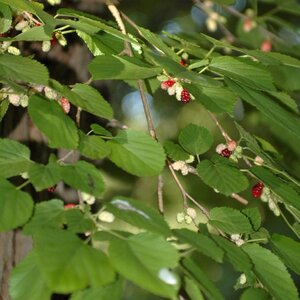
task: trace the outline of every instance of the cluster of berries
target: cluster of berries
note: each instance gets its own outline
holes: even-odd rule
[[[39,85],[33,84],[32,87],[36,92],[44,93],[44,94],[48,99],[55,100],[59,103],[63,111],[67,114],[70,112],[71,106],[71,105],[68,99],[62,96],[61,96],[54,90],[49,87],[46,87],[42,85]]]
[[[167,90],[168,94],[171,95],[175,95],[177,100],[182,102],[184,103],[188,103],[192,100],[194,100],[194,98],[192,94],[185,88],[184,89],[182,85],[180,82],[177,78],[173,78],[165,76],[166,75],[162,75],[157,77],[158,80],[161,81],[161,89],[166,90]]]
[[[238,146],[236,141],[232,140],[231,140],[226,143],[228,144],[222,144],[224,143],[219,144],[216,148],[216,152],[223,157],[232,159],[232,160],[237,162],[240,157],[241,159],[242,155],[242,147]]]
[[[178,223],[182,223],[184,222],[188,225],[190,225],[197,216],[197,214],[194,208],[188,207],[186,210],[186,212],[182,212],[177,214],[177,218],[176,218]]]

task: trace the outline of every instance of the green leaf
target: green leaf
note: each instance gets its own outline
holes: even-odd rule
[[[39,95],[32,95],[29,100],[28,112],[33,122],[47,137],[49,142],[49,146],[53,148],[57,148],[76,149],[78,144],[78,135],[77,128],[75,124],[72,119],[67,116],[63,111],[57,101],[49,100]]]
[[[205,107],[209,109],[210,111],[218,113],[225,112],[232,112],[236,103],[237,99],[236,95],[229,90],[229,89],[221,87],[203,87],[202,90],[202,96],[198,99],[199,98],[195,99],[202,103]]]
[[[34,185],[36,191],[41,191],[49,187],[51,187],[58,183],[62,178],[60,174],[60,167],[59,165],[55,163],[51,163],[47,165],[43,165],[35,163],[30,165],[28,172],[30,182]]]
[[[9,107],[9,103],[10,104],[7,98],[6,99],[1,101],[0,104],[0,122],[2,121],[6,114]]]
[[[80,107],[84,110],[93,114],[100,117],[105,118],[109,120],[113,118],[113,113],[111,105],[106,101],[104,99],[100,93],[94,88],[88,85],[84,84],[76,84],[72,90],[72,91],[80,97],[80,101],[76,102],[78,103],[72,103]],[[69,100],[72,101],[72,99]],[[78,99],[77,97],[76,100]]]
[[[216,207],[211,210],[209,216],[210,214],[209,222],[212,226],[216,226],[217,227],[223,231],[229,234],[245,233],[249,233],[251,230],[251,225],[248,220],[248,218],[239,211],[229,207]]]
[[[191,299],[192,300],[204,300],[204,296],[202,295],[201,291],[198,286],[196,282],[192,279],[188,278],[190,277],[185,276],[184,278],[185,286],[185,290],[188,295]]]
[[[199,163],[197,167],[197,170],[200,177],[206,184],[213,188],[218,190],[219,192],[228,196],[232,194],[232,193],[236,193],[240,192],[244,190],[248,187],[248,180],[238,169],[234,167],[222,160],[217,159],[215,162],[207,160],[204,160]]]
[[[244,272],[249,271],[250,271],[252,267],[251,262],[249,258],[246,254],[246,253],[242,251],[242,249],[237,246],[233,243],[222,237],[214,235],[212,235],[213,240],[225,251],[225,257],[232,265],[236,271],[244,273]]]
[[[9,139],[0,139],[0,172],[1,176],[6,178],[14,176],[27,171],[31,163],[30,158],[30,150],[24,145],[16,141]]]
[[[208,87],[202,86],[195,84],[191,84],[188,89],[190,93],[194,96],[196,100],[209,110],[216,113],[227,112],[232,113],[237,99],[236,95],[231,91],[227,88],[222,87]]]
[[[112,136],[111,132],[107,130],[103,127],[98,124],[93,124],[90,126],[93,131],[94,134],[110,137]]]
[[[8,6],[4,4],[0,4],[0,33],[4,33],[10,29],[12,21],[12,13],[9,7],[10,6]]]
[[[35,251],[31,251],[12,271],[10,276],[9,287],[9,292],[12,299],[17,300],[31,299],[32,300],[51,300],[51,291],[44,278],[37,264]],[[32,287],[34,282],[34,288]]]
[[[271,74],[261,65],[252,61],[239,58],[235,58],[226,56],[222,56],[213,58],[209,68],[219,73],[244,86],[252,88],[260,91],[264,91],[275,90],[272,80]]]
[[[294,112],[298,114],[299,114],[299,109],[297,103],[289,94],[282,92],[269,92],[269,94],[273,96],[276,100],[278,100]]]
[[[13,185],[9,182],[1,178],[0,179],[0,192],[1,190],[0,197],[0,232],[10,230],[18,227],[24,224],[31,216],[33,208],[33,202],[29,194],[19,190]]]
[[[109,258],[116,269],[122,276],[154,294],[159,296],[171,298],[176,295],[179,284],[177,277],[167,269],[170,268],[174,268],[177,264],[179,259],[179,255],[176,249],[162,237],[153,233],[145,232],[133,236],[128,239],[116,240],[111,241],[109,249]]]
[[[261,215],[258,208],[245,208],[247,209],[243,209],[242,212],[249,220],[251,224],[254,231],[257,231],[261,226]]]
[[[196,248],[196,250],[207,256],[220,263],[223,261],[223,257],[224,253],[222,249],[212,240],[210,238],[203,234],[197,233],[193,231],[183,228],[185,229],[176,229],[172,230],[172,231],[177,238],[181,241],[187,243]]]
[[[253,151],[254,151],[254,153],[258,155],[259,153],[261,156],[261,149],[257,141],[254,137],[253,135],[252,135],[243,128],[242,126],[235,122],[235,124],[238,130],[241,137],[245,141],[247,146]]]
[[[270,297],[265,290],[256,288],[249,288],[247,289],[246,289],[240,298],[240,300],[254,300],[252,299],[259,300],[270,300]]]
[[[138,80],[155,76],[161,73],[162,69],[159,67],[154,67],[141,62],[141,61],[136,58],[130,57],[121,57],[113,55],[107,55],[103,56],[99,56],[93,59],[93,61],[89,64],[88,68],[93,77],[94,80],[115,79],[121,79],[123,80],[134,79]]]
[[[160,174],[165,164],[165,155],[162,146],[159,144],[149,136],[142,132],[136,131],[131,129],[127,129],[119,132],[117,136],[112,139],[108,143],[111,148],[111,152],[109,158],[118,166],[129,173],[138,176],[154,176]]]
[[[123,34],[120,30],[111,26],[107,25],[106,22],[99,18],[94,15],[92,15],[79,11],[72,9],[67,9],[63,8],[58,10],[58,15],[64,16],[69,16],[74,17],[80,21],[76,22],[69,20],[59,20],[64,24],[69,24],[76,29],[78,29],[90,34],[94,34],[102,30],[107,33],[111,34],[114,37],[118,38],[122,40],[126,40],[132,42],[136,42],[127,35]]]
[[[79,161],[74,164],[67,165],[61,166],[61,175],[63,179],[66,183],[74,188],[92,195],[99,198],[102,194],[105,188],[104,182],[101,174],[99,170],[93,165],[87,162],[83,161]]]
[[[91,35],[87,35],[81,31],[80,34],[77,30],[77,33],[84,41],[89,49],[93,54],[95,56],[101,55],[100,54],[100,53],[108,55],[121,53],[124,48],[124,43],[125,42],[120,39],[116,39],[113,35],[103,32],[99,32],[95,34]]]
[[[94,88],[85,84],[76,84],[72,90],[72,91],[66,86],[62,85],[58,82],[54,80],[50,80],[51,87],[57,91],[69,100],[73,104],[78,107],[92,114],[103,118],[110,119],[113,117],[113,112],[111,107],[109,103],[105,101],[101,94]]]
[[[64,212],[65,214],[63,203],[61,200],[55,199],[36,204],[33,216],[29,223],[24,226],[23,232],[26,234],[32,234],[37,231],[42,230],[46,228],[55,228],[59,229],[63,225],[64,221]]]
[[[95,225],[91,219],[87,217],[85,217],[82,211],[78,209],[67,209],[64,214],[65,220],[65,224],[70,232],[79,233],[93,232],[95,228]]]
[[[278,177],[273,174],[268,170],[262,167],[256,166],[255,166],[251,168],[251,172],[256,176],[267,186],[274,192],[279,196],[282,198],[283,202],[296,208],[300,211],[300,196],[292,187],[288,185]]]
[[[114,280],[114,272],[105,254],[99,250],[94,249],[86,244],[75,235],[67,231],[50,229],[45,229],[34,236],[36,248],[38,265],[51,290],[58,293],[68,293],[82,289],[89,286],[96,287],[108,284]]]
[[[277,256],[270,251],[256,244],[247,244],[242,247],[244,251],[248,254],[252,261],[254,265],[254,272],[263,285],[267,288],[270,293],[275,299],[281,300],[294,300],[299,299],[297,290],[293,281],[284,264],[280,260]]]
[[[149,30],[142,27],[140,27],[138,28],[140,33],[150,44],[150,45],[154,47],[164,54],[168,56],[179,63],[180,59],[178,55],[176,55],[174,51],[164,43],[160,36],[154,33]]]
[[[243,86],[227,79],[226,81],[230,88],[236,92],[241,98],[250,104],[254,106],[265,116],[270,119],[282,129],[291,133],[298,142],[300,139],[299,133],[300,129],[300,120],[296,116],[289,112],[283,109],[280,105],[276,103],[268,96],[260,92],[247,88],[244,84]]]
[[[224,298],[220,292],[216,287],[214,284],[207,276],[199,267],[199,266],[190,259],[189,258],[185,258],[182,263],[184,267],[187,271],[190,276],[195,279],[200,286],[202,291],[206,295],[208,299],[221,300],[225,299]]]
[[[164,147],[168,156],[169,157],[175,161],[182,160],[184,161],[189,159],[190,155],[186,152],[184,150],[181,146],[171,141],[167,141],[164,143]]]
[[[271,246],[274,251],[283,261],[288,267],[298,274],[300,274],[300,243],[295,241],[292,239],[288,237],[281,235],[277,234],[273,234],[271,241]]]
[[[9,5],[11,7],[21,11],[26,11],[34,13],[34,10],[30,2],[23,0],[13,0],[15,1],[7,0],[0,0],[0,2]]]
[[[80,132],[79,131],[80,142],[79,140],[79,145],[78,149],[83,156],[93,159],[101,159],[109,155],[110,151],[110,147],[108,145],[101,137],[94,135],[85,135],[84,133]]]
[[[49,77],[48,72],[45,66],[40,63],[36,61],[26,57],[18,56],[7,54],[0,54],[0,73],[2,77],[15,81],[19,80],[27,82],[47,85]]]
[[[118,218],[130,224],[139,228],[142,228],[155,233],[162,234],[165,236],[170,236],[171,232],[168,225],[165,221],[163,217],[154,209],[146,205],[140,201],[135,200],[124,197],[119,196],[114,198],[111,202],[106,204],[107,210],[114,214]]]
[[[213,141],[213,139],[210,133],[206,128],[194,124],[190,124],[183,128],[180,132],[179,137],[178,137],[180,145],[188,152],[194,155],[197,155],[202,154],[209,150],[209,149],[212,145]]]
[[[122,300],[123,291],[123,284],[121,280],[119,280],[119,281],[103,287],[94,288],[90,288],[83,291],[80,291],[75,293],[71,296],[70,300],[96,300],[94,299],[101,300]]]

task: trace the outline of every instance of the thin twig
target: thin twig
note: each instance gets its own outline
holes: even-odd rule
[[[152,119],[150,110],[147,97],[145,91],[145,85],[143,80],[138,80],[137,83],[143,105],[145,115],[150,135],[153,139],[157,140],[157,137],[154,125]],[[127,34],[125,26],[122,19],[119,11],[115,5],[109,0],[107,2],[108,8],[112,14],[116,21],[122,33],[126,35]],[[161,175],[158,178],[158,203],[159,211],[163,214],[164,210],[163,199],[163,179]],[[124,41],[124,50],[120,53],[132,57],[133,53],[130,43],[128,41]],[[137,29],[138,27],[135,25]]]
[[[80,126],[81,113],[82,109],[79,107],[77,108],[76,119],[76,123],[79,128]]]
[[[127,35],[126,29],[122,19],[119,11],[117,7],[109,0],[107,2],[107,6],[110,11],[111,12],[119,27],[121,32],[125,35]],[[122,52],[120,53],[123,55],[133,56],[133,54],[130,43],[128,41],[124,40],[124,48]]]
[[[248,203],[248,201],[246,199],[239,195],[235,193],[233,193],[231,194],[231,198],[232,198],[236,200],[242,204],[245,205],[249,204]]]
[[[163,216],[164,212],[164,208],[163,195],[163,188],[164,184],[163,177],[162,175],[159,175],[158,178],[157,195],[158,193],[158,207],[159,211]]]
[[[220,123],[219,122],[215,115],[209,111],[208,112],[210,116],[214,121],[216,125],[219,129],[222,135],[226,141],[226,142],[230,142],[232,140],[228,134],[224,129]]]
[[[138,87],[141,97],[144,109],[146,120],[147,120],[148,130],[150,134],[153,139],[157,140],[156,132],[155,129],[151,115],[150,109],[149,107],[147,98],[144,87],[144,81],[142,80],[138,80],[137,83],[138,83]]]
[[[209,220],[209,213],[207,209],[201,205],[191,196],[187,193],[179,180],[172,166],[171,162],[167,161],[168,166],[174,179],[176,183],[179,188],[183,198],[184,206],[186,208],[188,207],[187,202],[187,198],[191,200],[200,210]]]

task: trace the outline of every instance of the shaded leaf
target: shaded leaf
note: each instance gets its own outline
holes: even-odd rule
[[[252,267],[251,262],[248,256],[242,250],[242,249],[237,246],[233,243],[220,236],[212,235],[212,239],[225,251],[225,257],[232,265],[235,270],[243,273],[247,271],[251,270]]]
[[[282,198],[283,202],[289,205],[293,206],[299,210],[300,210],[300,196],[294,189],[268,170],[262,167],[256,166],[255,166],[251,168],[251,172],[256,176],[267,186],[274,192]]]
[[[242,247],[244,251],[248,254],[252,261],[254,265],[254,273],[275,299],[281,300],[294,300],[299,299],[297,290],[293,281],[284,264],[280,260],[277,256],[270,251],[256,244],[247,244]]]
[[[123,291],[123,283],[120,279],[119,281],[103,287],[93,288],[91,288],[81,291],[75,293],[71,296],[70,300],[96,300],[94,299],[101,300],[120,300],[122,299]]]
[[[203,234],[197,233],[193,231],[186,229],[174,229],[172,231],[179,240],[188,243],[192,246],[196,248],[196,250],[220,263],[223,261],[223,257],[224,253],[222,249],[212,240],[210,238]]]
[[[171,141],[167,141],[164,143],[164,147],[168,156],[169,157],[174,160],[176,161],[181,160],[185,161],[185,160],[189,159],[189,157],[190,155],[179,145]]]
[[[281,235],[277,234],[273,234],[271,240],[271,244],[272,248],[274,251],[283,261],[288,267],[298,274],[300,274],[300,243],[295,241],[292,239],[288,237]]]
[[[206,128],[194,124],[190,124],[184,128],[180,131],[179,137],[179,142],[182,147],[188,152],[194,155],[196,155],[204,153],[209,150],[209,149],[212,145],[213,141],[213,139],[210,133]]]
[[[190,276],[195,279],[200,286],[203,292],[208,298],[209,299],[220,300],[224,299],[224,298],[220,292],[214,284],[207,276],[199,267],[198,265],[194,263],[191,259],[187,258],[185,258],[182,263],[184,267],[187,271]]]

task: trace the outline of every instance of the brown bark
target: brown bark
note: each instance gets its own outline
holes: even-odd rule
[[[0,300],[12,300],[9,296],[9,278],[12,268],[22,260],[32,247],[32,242],[31,238],[23,235],[18,229],[14,231],[10,231],[5,233],[0,233]]]

